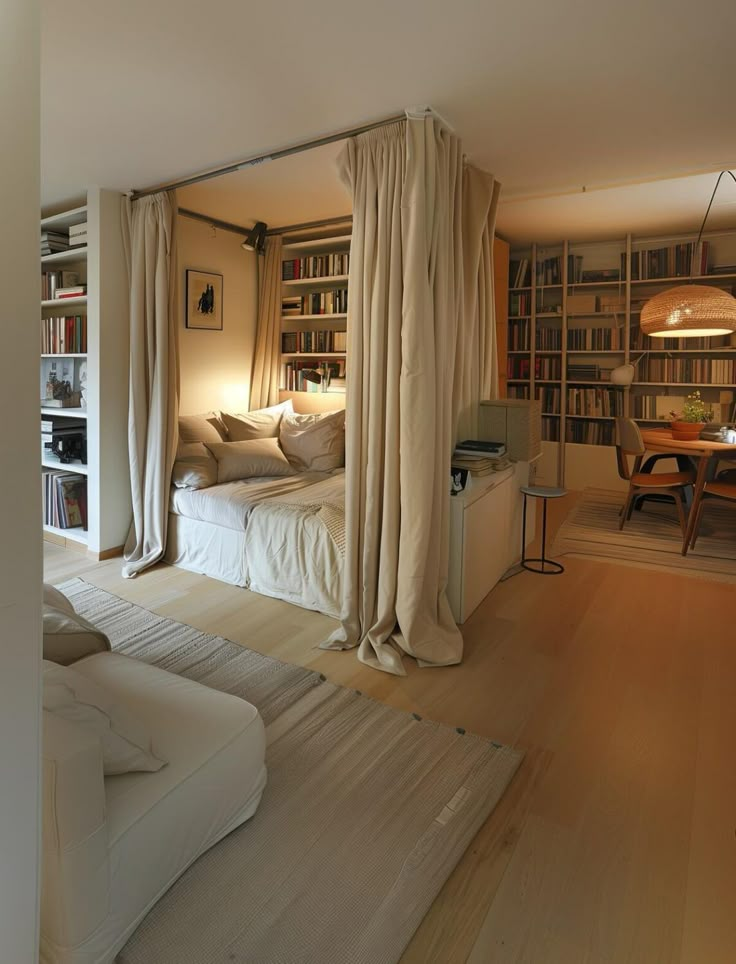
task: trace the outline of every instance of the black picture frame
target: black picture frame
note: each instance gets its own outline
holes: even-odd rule
[[[185,324],[187,329],[212,330],[223,330],[223,278],[221,274],[193,269],[186,269],[186,295]]]

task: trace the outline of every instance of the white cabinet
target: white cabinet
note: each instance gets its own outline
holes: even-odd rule
[[[508,469],[487,477],[471,479],[469,487],[463,492],[451,498],[450,515],[450,545],[447,595],[455,621],[461,624],[469,617],[506,571],[521,558],[521,486],[529,483],[529,463],[519,463]],[[532,541],[534,530],[533,506],[529,501],[527,527],[527,542]]]

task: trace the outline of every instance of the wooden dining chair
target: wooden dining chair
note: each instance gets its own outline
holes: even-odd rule
[[[619,530],[630,519],[636,499],[641,496],[656,494],[674,501],[683,535],[686,531],[686,519],[685,510],[687,502],[686,494],[695,481],[696,474],[694,470],[682,470],[675,472],[645,472],[640,470],[646,450],[638,425],[633,419],[620,417],[616,421],[616,450],[619,476],[630,483],[626,501],[620,515]],[[633,469],[629,464],[629,456],[634,458]]]
[[[734,470],[727,470],[727,472],[721,473],[717,479],[711,482],[706,482],[700,497],[692,509],[695,513],[694,523],[689,548],[694,548],[698,535],[704,509],[706,502],[720,499],[736,503],[736,481],[724,481],[724,476],[731,475],[732,479]],[[683,555],[686,555],[688,547],[683,547]]]

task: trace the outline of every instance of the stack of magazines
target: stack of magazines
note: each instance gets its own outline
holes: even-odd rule
[[[510,462],[506,455],[506,448],[505,443],[481,440],[466,440],[457,444],[452,459],[452,467],[457,468],[467,469],[472,476],[484,476],[509,466]]]

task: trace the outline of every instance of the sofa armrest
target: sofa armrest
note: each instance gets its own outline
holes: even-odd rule
[[[105,819],[105,791],[101,744],[97,737],[78,724],[44,711],[43,730],[43,840],[41,918],[42,943],[58,947],[76,946],[93,932],[107,917],[109,906],[109,876],[107,829]]]

